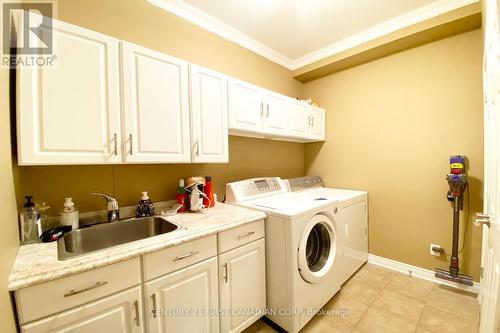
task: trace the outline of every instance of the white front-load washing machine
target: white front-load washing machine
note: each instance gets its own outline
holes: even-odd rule
[[[368,259],[368,194],[364,191],[330,188],[325,187],[320,176],[305,177],[283,180],[287,186],[289,191],[305,196],[309,196],[311,200],[317,200],[324,199],[337,202],[337,224],[339,228],[339,237],[342,242],[342,258],[339,268],[342,272],[342,284],[351,277]]]
[[[338,219],[338,202],[325,198],[315,198],[308,193],[289,192],[287,184],[278,177],[252,179],[226,184],[226,202],[266,212],[268,216],[266,222],[266,269],[267,309],[266,316],[283,329],[293,333],[297,332],[339,291],[344,275],[341,268],[342,241],[339,236],[340,230]]]

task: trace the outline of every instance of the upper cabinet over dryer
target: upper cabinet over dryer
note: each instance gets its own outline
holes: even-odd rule
[[[18,162],[22,165],[65,164],[88,164],[119,163],[121,159],[120,138],[120,90],[119,67],[119,41],[114,38],[76,26],[53,20],[52,28],[54,49],[57,58],[53,66],[35,67],[19,67],[17,71],[17,126]]]
[[[304,101],[282,95],[236,79],[229,79],[229,134],[235,135],[301,142],[324,141],[325,114],[323,109],[316,108]],[[314,114],[315,122],[313,127],[312,114]]]

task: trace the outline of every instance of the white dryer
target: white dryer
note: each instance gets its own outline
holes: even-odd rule
[[[368,259],[368,196],[367,192],[363,191],[329,188],[323,187],[323,182],[321,176],[311,176],[285,180],[289,191],[305,196],[309,196],[312,200],[321,198],[331,201],[336,201],[338,209],[337,215],[337,221],[339,229],[339,237],[342,243],[342,260],[340,264],[342,273],[342,284],[357,271]]]
[[[294,333],[299,331],[315,314],[330,299],[339,291],[344,275],[341,268],[342,256],[342,242],[339,236],[341,232],[338,219],[339,213],[338,201],[311,196],[310,193],[289,192],[288,184],[277,177],[272,178],[259,178],[226,184],[226,202],[266,212],[268,216],[266,223],[266,247],[267,317],[286,331]]]

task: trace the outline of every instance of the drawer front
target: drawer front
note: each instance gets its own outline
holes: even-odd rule
[[[217,246],[216,235],[209,236],[199,239],[178,245],[156,252],[144,256],[144,275],[146,281],[185,267],[217,255]]]
[[[265,236],[265,231],[264,220],[260,220],[255,222],[243,225],[239,227],[222,232],[218,234],[218,249],[219,253],[222,253],[240,246],[251,242]]]
[[[20,289],[15,292],[16,300],[20,323],[22,324],[80,305],[84,304],[131,287],[140,284],[140,262],[139,257],[129,260],[78,274],[29,287]]]

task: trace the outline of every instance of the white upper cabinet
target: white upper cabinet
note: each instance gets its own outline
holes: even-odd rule
[[[221,74],[199,66],[190,64],[191,112],[191,143],[192,161],[205,163],[210,162],[226,163],[229,161],[228,152],[228,103],[227,94],[228,86],[227,77]]]
[[[262,132],[262,122],[264,113],[263,92],[262,88],[253,85],[245,82],[234,79],[229,79],[229,127],[236,132],[254,132],[258,133]]]
[[[263,125],[264,131],[267,134],[281,135],[282,136],[287,134],[287,118],[289,110],[289,102],[290,98],[282,95],[270,92],[266,92],[264,95],[264,121]]]
[[[120,137],[119,43],[117,39],[92,31],[53,19],[53,33],[54,53],[57,57],[53,66],[35,67],[17,67],[17,124],[18,164],[23,165],[66,164],[93,164],[116,163],[121,162]]]
[[[122,42],[123,103],[124,131],[123,135],[124,161],[136,163],[191,162],[189,136],[188,63],[156,51],[126,42]]]
[[[308,138],[312,140],[321,141],[325,141],[325,110],[318,107],[312,106],[308,117],[309,131]]]
[[[307,138],[309,130],[308,120],[309,112],[310,105],[303,101],[294,99],[290,101],[290,107],[288,121],[288,132],[290,136],[296,137]]]

